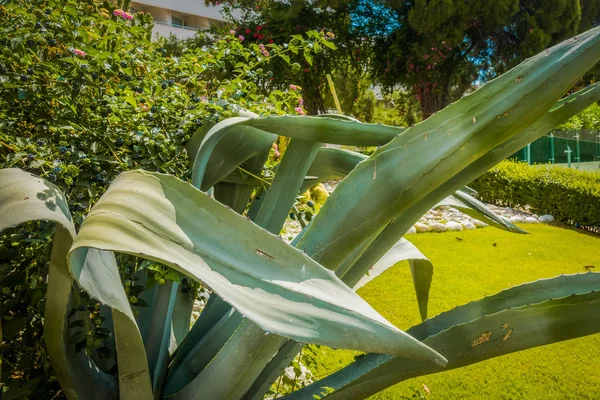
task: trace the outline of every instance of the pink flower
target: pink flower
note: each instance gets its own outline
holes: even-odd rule
[[[274,152],[275,158],[279,158],[280,156],[280,152],[276,150]]]
[[[269,57],[270,55],[268,51],[264,50],[263,49],[262,53],[264,57]]]
[[[297,86],[296,86],[292,84],[289,86],[290,90],[294,91],[297,90]]]
[[[116,16],[123,17],[124,13],[124,11],[120,9],[117,9],[113,11],[113,15]]]
[[[77,49],[73,49],[72,51],[74,55],[80,56],[81,57],[85,57],[86,53],[84,51]]]
[[[272,148],[276,151],[278,151],[278,145],[275,143],[273,143]]]
[[[232,35],[235,35],[236,31],[235,30],[231,30],[228,32]]]
[[[258,46],[261,51],[264,51],[265,50],[265,46],[263,44],[259,44]]]
[[[133,20],[134,18],[134,16],[132,14],[125,12],[122,17],[127,20]]]
[[[245,38],[243,37],[245,36],[239,35],[238,38],[240,41],[241,42],[243,42]]]
[[[301,98],[298,99],[300,105],[303,105],[303,99]]]
[[[295,110],[298,114],[303,115],[305,114],[302,108],[300,107],[296,107]]]

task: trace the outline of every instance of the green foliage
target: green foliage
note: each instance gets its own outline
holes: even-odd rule
[[[532,211],[539,214],[551,214],[559,221],[572,224],[594,230],[600,229],[600,211],[597,206],[600,202],[600,173],[590,172],[558,167],[530,166],[525,163],[520,163],[505,161],[484,174],[473,182],[472,186],[483,200],[513,207],[527,207]]]
[[[265,57],[257,46],[247,48],[231,35],[204,37],[203,48],[187,48],[176,56],[169,54],[167,41],[150,42],[152,23],[149,15],[137,14],[130,20],[112,13],[117,6],[109,2],[53,0],[52,1],[14,2],[0,6],[0,40],[2,44],[0,60],[0,167],[17,167],[37,174],[56,184],[66,194],[74,220],[79,224],[113,179],[122,171],[138,168],[168,173],[184,179],[189,179],[190,163],[184,145],[198,127],[236,114],[232,107],[239,105],[259,113],[291,113],[298,106],[300,91],[281,90],[265,96],[259,89],[260,82],[268,77],[262,67],[291,50],[275,45],[269,46],[269,56]],[[54,228],[48,223],[30,223],[0,235],[0,306],[6,346],[3,352],[2,383],[7,391],[4,396],[51,398],[59,390],[41,340],[48,257]],[[151,265],[157,281],[176,278],[159,265]],[[122,270],[124,282],[131,284],[136,277]],[[130,297],[136,299],[141,288],[132,284]],[[303,51],[306,42],[295,38],[294,47]],[[235,74],[224,75],[223,70],[235,70]],[[127,263],[135,265],[141,262],[130,258]]]
[[[570,130],[577,130],[581,129],[594,130],[600,130],[600,105],[594,103],[593,105],[569,119],[569,120],[557,127],[557,129]]]
[[[279,61],[270,65],[270,80],[265,83],[265,89],[270,90],[283,88],[293,84],[300,85],[304,90],[305,107],[310,115],[326,112],[330,94],[326,79],[327,74],[351,72],[352,78],[347,78],[349,85],[353,85],[355,77],[365,75],[364,63],[369,59],[370,45],[350,29],[351,13],[355,5],[355,1],[323,0],[307,2],[294,0],[289,2],[242,0],[230,2],[218,2],[223,5],[227,19],[231,24],[237,35],[243,35],[246,43],[273,43],[282,45],[296,36],[312,30],[320,32],[325,41],[314,40],[311,49],[323,51],[319,54],[305,54],[300,51],[290,55],[290,60]],[[353,89],[346,95],[351,104],[357,96]],[[216,3],[212,0],[207,2]]]
[[[437,294],[430,299],[430,312],[433,316],[524,282],[528,282],[564,274],[575,274],[585,272],[582,267],[588,265],[600,266],[600,252],[594,250],[600,246],[600,237],[572,229],[566,229],[540,224],[527,224],[530,235],[514,235],[509,232],[489,228],[471,231],[411,235],[407,236],[436,266],[432,289]],[[600,388],[600,377],[595,372],[600,365],[600,360],[589,353],[600,345],[600,334],[586,337],[511,354],[459,369],[413,378],[390,387],[372,397],[378,400],[394,400],[412,393],[412,388],[426,384],[431,391],[430,400],[443,400],[475,398],[495,399],[499,397],[514,399],[545,399],[588,398]],[[407,262],[398,264],[357,292],[398,327],[407,328],[419,323],[418,306],[412,292],[411,274]],[[314,371],[318,375],[326,376],[353,362],[356,352],[322,348],[321,363],[325,366]],[[399,312],[407,308],[415,312]]]
[[[487,170],[478,161],[498,163],[511,143],[542,135],[576,112],[557,100],[600,59],[600,30],[596,28],[536,56],[420,124],[407,129],[376,124],[364,124],[346,116],[263,116],[216,100],[224,95],[236,97],[233,89],[250,79],[265,61],[266,45],[251,44],[249,51],[233,33],[214,44],[217,54],[192,48],[189,68],[196,70],[216,58],[215,75],[206,107],[222,107],[222,120],[207,118],[181,153],[193,160],[190,172],[167,174],[141,170],[121,172],[86,214],[77,234],[69,212],[71,196],[46,180],[14,168],[1,170],[4,191],[0,192],[0,230],[37,219],[56,221],[46,296],[44,339],[62,389],[69,398],[81,393],[100,398],[261,398],[306,342],[368,352],[343,371],[291,394],[300,398],[307,393],[334,398],[361,398],[409,376],[439,370],[448,362],[440,352],[448,351],[452,369],[501,354],[594,333],[600,329],[596,318],[584,323],[598,296],[598,277],[566,278],[532,283],[481,301],[491,318],[476,318],[470,304],[411,328],[412,337],[386,321],[351,290],[379,259],[422,260],[410,265],[421,316],[425,318],[434,267],[414,247],[399,241],[408,228],[430,208],[465,185],[464,177]],[[300,235],[289,245],[276,238],[307,179],[314,187],[324,175],[341,173],[347,175]],[[184,325],[175,331],[172,321],[185,321],[193,297],[178,285],[179,275],[169,276],[170,269],[212,289],[212,296],[189,333]],[[516,318],[514,340],[500,347],[496,337],[479,351],[469,339],[476,333],[501,323],[506,318]],[[278,134],[292,138],[271,180],[261,175]],[[381,146],[370,158],[343,151],[323,160],[321,144]],[[104,321],[85,306],[71,318],[70,310],[83,301],[72,295],[74,285],[99,302],[98,314],[111,312]],[[227,66],[218,54],[233,55],[235,80],[218,79]],[[567,99],[574,105],[599,100],[592,88]],[[238,103],[258,111],[269,107],[249,96]],[[556,297],[544,288],[566,279],[568,283]],[[58,153],[70,162],[75,150],[60,143]],[[152,92],[144,92],[144,101],[134,115],[144,114],[147,100],[156,102]],[[492,212],[463,196],[460,200],[483,214]],[[99,324],[86,330],[76,320],[89,320],[90,311]],[[140,294],[135,287],[151,278],[159,282]],[[315,61],[308,43],[301,53],[308,64]],[[149,260],[145,269],[126,258],[133,256]],[[256,197],[244,217],[249,199],[258,188],[265,194]],[[168,58],[177,66],[187,57],[184,49],[181,56]],[[307,35],[316,41],[329,35],[308,31]],[[538,326],[556,326],[537,335]],[[97,343],[110,349],[103,357]],[[128,108],[125,98],[116,116]],[[503,307],[505,298],[517,311]],[[107,336],[95,343],[96,332]],[[56,180],[69,191],[66,179]],[[183,180],[191,175],[193,186]],[[532,296],[536,304],[525,303]]]
[[[580,0],[566,0],[554,1],[551,8],[546,0],[502,0],[491,3],[471,0],[449,1],[416,0],[408,2],[402,1],[388,1],[398,18],[398,28],[388,37],[378,38],[373,63],[375,76],[386,86],[390,87],[398,83],[410,88],[420,101],[424,118],[461,97],[478,80],[485,80],[505,71],[521,61],[579,31],[588,30],[600,11],[592,2],[585,2],[583,12],[580,6]]]

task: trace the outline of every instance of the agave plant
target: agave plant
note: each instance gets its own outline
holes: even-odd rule
[[[599,332],[600,277],[592,273],[552,278],[518,286],[427,319],[427,305],[434,266],[402,235],[429,209],[443,204],[458,207],[500,229],[523,232],[473,198],[464,186],[489,168],[600,98],[598,83],[560,100],[573,83],[600,59],[600,28],[562,43],[530,59],[423,122],[408,129],[362,123],[344,116],[294,117],[259,117],[245,112],[197,132],[187,147],[194,159],[192,184],[158,173],[135,171],[123,173],[113,182],[76,232],[65,198],[53,184],[18,169],[0,170],[0,230],[37,219],[57,222],[50,264],[44,327],[46,347],[63,390],[69,399],[260,399],[306,342],[367,352],[346,368],[287,396],[291,398],[364,398],[404,379],[468,365],[499,355]],[[353,291],[401,260],[409,260],[422,322],[404,333],[383,318]],[[115,253],[131,255],[163,264],[209,287],[213,293],[197,321],[189,328],[193,297],[174,281],[155,286],[144,295],[147,307],[131,306],[121,281]],[[320,212],[289,245],[277,237],[299,193],[329,178],[343,178]],[[100,302],[106,319],[104,345],[114,349],[116,360],[108,359],[93,349],[78,352],[70,339],[85,323],[85,314],[77,312],[80,289]],[[278,134],[292,138],[272,180],[261,175],[269,150]],[[323,143],[380,147],[370,158],[345,150],[321,147]],[[246,211],[248,202],[259,186],[263,188]],[[140,283],[148,277],[140,270]]]

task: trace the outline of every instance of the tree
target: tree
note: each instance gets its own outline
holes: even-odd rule
[[[477,0],[418,0],[402,1],[392,0],[387,2],[397,17],[397,28],[390,34],[377,37],[373,62],[373,76],[385,87],[390,88],[399,84],[410,89],[419,100],[424,118],[459,98],[472,87],[474,82],[483,82],[497,76],[526,58],[579,31],[588,29],[597,22],[600,11],[600,5],[593,0],[499,0],[492,2],[484,2]]]
[[[285,2],[269,1],[237,0],[224,4],[224,15],[238,35],[244,36],[243,43],[249,45],[256,43],[267,45],[273,43],[282,45],[288,42],[292,36],[315,30],[327,34],[330,39],[331,51],[325,51],[307,59],[301,54],[291,57],[289,64],[282,60],[272,63],[268,67],[272,77],[264,85],[267,90],[287,87],[291,84],[303,87],[304,105],[309,115],[326,112],[326,96],[329,91],[326,79],[326,74],[332,74],[341,67],[354,76],[364,75],[367,71],[365,66],[370,57],[367,51],[370,47],[359,31],[351,29],[352,15],[357,0],[348,1],[334,0],[293,0]],[[207,3],[217,3],[213,0],[208,0]]]

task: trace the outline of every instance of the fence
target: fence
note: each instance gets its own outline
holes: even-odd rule
[[[530,164],[566,164],[570,167],[573,163],[577,167],[582,163],[586,164],[591,163],[596,164],[600,163],[600,130],[555,130],[549,134],[535,141],[514,154],[509,158],[527,162]]]

